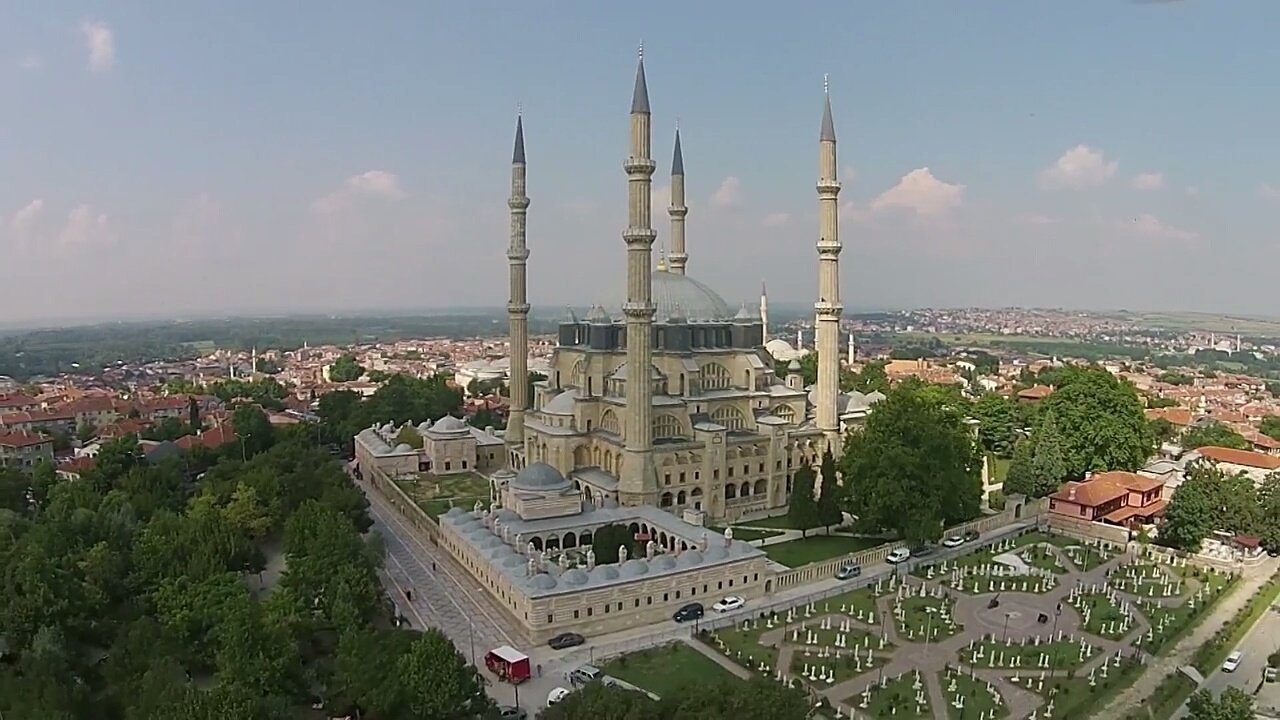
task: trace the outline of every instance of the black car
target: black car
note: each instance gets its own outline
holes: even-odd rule
[[[585,642],[585,638],[581,635],[576,633],[567,632],[558,635],[552,638],[548,641],[548,645],[554,649],[564,649],[580,645]]]
[[[971,542],[978,539],[980,535],[978,531],[970,529],[965,531],[962,536],[966,542]]]
[[[910,550],[912,558],[921,558],[930,556],[936,553],[937,547],[930,545],[921,545]]]
[[[705,609],[701,603],[690,603],[677,610],[673,615],[673,620],[678,623],[686,622],[696,620],[702,618],[705,614]]]

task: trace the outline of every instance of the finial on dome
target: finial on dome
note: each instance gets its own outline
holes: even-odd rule
[[[643,44],[643,40],[641,40],[638,47],[638,58],[641,62],[643,59],[644,49]]]
[[[829,94],[829,74],[824,73],[824,94]]]

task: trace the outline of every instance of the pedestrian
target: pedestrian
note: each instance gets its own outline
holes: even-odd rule
[[[542,677],[542,667],[540,663],[536,665],[536,672],[538,677]]]
[[[413,596],[411,588],[405,588],[405,594],[406,598],[409,602],[413,602]]]
[[[435,572],[437,568],[436,567],[436,562],[434,561],[433,560],[431,564],[432,568],[432,571]]]

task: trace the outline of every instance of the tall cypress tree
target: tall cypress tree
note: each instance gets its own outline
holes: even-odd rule
[[[802,537],[807,537],[807,531],[821,524],[817,502],[814,495],[815,472],[811,466],[806,464],[799,467],[794,473],[788,515],[794,528],[802,530]]]
[[[821,485],[817,505],[817,514],[820,524],[827,528],[828,535],[830,532],[830,526],[839,524],[843,518],[839,505],[838,498],[839,488],[835,460],[829,448],[823,454],[820,467],[821,479]]]
[[[199,433],[202,427],[198,403],[195,397],[191,396],[189,399],[188,412],[189,410],[189,424],[192,433]]]

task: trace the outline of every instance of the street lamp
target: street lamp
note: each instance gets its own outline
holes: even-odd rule
[[[1052,644],[1056,642],[1058,621],[1062,613],[1063,606],[1060,600],[1055,608],[1053,628],[1051,632],[1050,641],[1051,652],[1050,653],[1050,676],[1052,676],[1056,666],[1056,656],[1058,649]]]
[[[1008,626],[1012,613],[1010,612],[1005,612],[1004,627],[1002,637],[1002,642],[1007,642],[1007,634]]]

